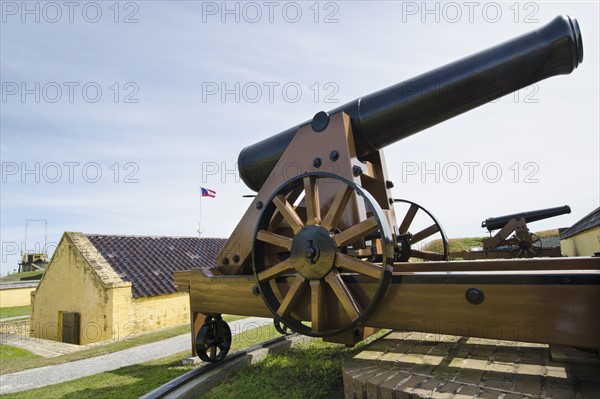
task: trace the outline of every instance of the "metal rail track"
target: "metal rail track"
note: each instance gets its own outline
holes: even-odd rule
[[[178,377],[142,396],[140,399],[155,399],[176,398],[197,397],[199,392],[194,392],[194,388],[198,386],[198,380],[205,378],[210,378],[211,375],[218,375],[220,371],[233,369],[232,364],[239,363],[239,367],[245,364],[241,360],[246,357],[249,359],[253,357],[253,353],[262,350],[268,351],[284,343],[289,342],[300,337],[297,333],[287,335],[268,340],[236,352],[226,357],[221,361],[216,363],[207,363],[200,367]],[[217,384],[217,381],[212,381],[206,385],[211,388]],[[185,389],[187,385],[190,389]],[[203,392],[208,391],[204,388]]]

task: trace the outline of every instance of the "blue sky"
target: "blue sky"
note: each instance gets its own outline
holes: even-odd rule
[[[185,1],[75,2],[73,8],[57,3],[1,1],[2,21],[0,32],[2,94],[0,127],[2,168],[1,207],[2,275],[15,269],[25,238],[25,220],[47,219],[49,244],[56,243],[64,231],[113,234],[195,236],[198,228],[200,184],[217,191],[217,198],[202,201],[202,225],[205,236],[227,237],[249,204],[241,195],[251,193],[233,172],[241,148],[303,121],[315,114],[538,28],[563,13],[577,18],[583,31],[584,63],[570,75],[553,77],[385,148],[390,177],[396,184],[394,195],[420,203],[436,215],[450,236],[483,236],[480,222],[490,216],[569,204],[573,213],[531,225],[534,230],[570,225],[599,205],[599,6],[597,2],[476,3],[471,9],[463,3],[429,3],[426,11],[422,2],[322,2],[226,3]],[[43,222],[29,224],[27,250],[43,242]],[[468,179],[469,165],[474,165],[472,179]]]

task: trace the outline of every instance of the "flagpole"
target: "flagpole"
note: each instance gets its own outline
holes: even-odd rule
[[[198,231],[198,237],[201,238],[202,232],[202,191],[202,187],[200,187],[200,191],[199,208],[199,212]]]

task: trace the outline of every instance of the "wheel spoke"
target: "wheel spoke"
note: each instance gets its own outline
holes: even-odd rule
[[[258,273],[257,277],[260,282],[273,279],[289,272],[294,269],[293,263],[290,258],[285,260],[269,268]]]
[[[296,302],[300,298],[300,294],[303,290],[306,281],[301,275],[297,275],[293,283],[286,294],[277,311],[278,314],[282,317],[288,316],[291,312]]]
[[[326,320],[325,304],[324,287],[321,280],[310,280],[311,294],[311,327],[314,332],[320,332],[325,330]]]
[[[277,229],[280,225],[283,219],[283,217],[281,213],[276,209],[269,223],[268,227],[268,231],[273,231]]]
[[[270,203],[261,211],[254,232],[252,268],[264,303],[275,319],[289,326],[291,330],[311,336],[323,337],[345,333],[355,327],[373,311],[382,300],[390,283],[392,271],[394,235],[387,223],[387,215],[378,202],[370,193],[356,183],[337,176],[318,172],[310,172],[291,179],[270,197]],[[366,292],[351,281],[355,279],[373,283]],[[407,220],[409,226],[417,209],[411,209],[412,215]],[[217,347],[217,359],[224,357]]]
[[[411,239],[411,244],[414,244],[423,240],[438,232],[440,230],[438,224],[434,224],[430,226],[413,235]]]
[[[284,195],[278,195],[273,198],[273,202],[279,211],[283,216],[290,226],[296,235],[302,228],[303,224],[299,216],[293,208],[292,204],[288,202]]]
[[[336,254],[335,264],[338,268],[342,268],[346,270],[368,276],[378,280],[381,276],[382,267],[341,253]]]
[[[337,226],[345,209],[349,199],[353,191],[351,187],[345,184],[342,184],[342,188],[338,191],[322,224],[325,229],[329,231]]]
[[[433,261],[441,261],[445,260],[445,255],[442,253],[430,252],[432,251],[417,250],[411,249],[411,253],[410,256],[416,258],[428,260]]]
[[[334,240],[337,246],[340,247],[344,246],[377,230],[378,228],[378,223],[376,218],[373,216],[353,226],[338,234],[334,235]]]
[[[212,345],[210,348],[210,357],[211,359],[215,359],[217,354],[217,347],[216,345]]]
[[[355,300],[349,290],[347,286],[337,271],[333,270],[325,278],[326,282],[330,285],[335,294],[342,305],[345,311],[351,320],[355,320],[359,315],[362,311],[359,304]]]
[[[265,230],[261,230],[257,232],[257,239],[261,241],[289,250],[291,250],[292,243],[292,239],[288,237],[273,233],[269,231]]]
[[[308,176],[304,178],[305,203],[307,215],[307,220],[306,225],[313,225],[321,223],[320,205],[320,201],[318,189],[316,185],[316,176]]]
[[[399,230],[400,234],[404,234],[407,233],[410,227],[419,208],[416,204],[411,204],[408,211],[403,220],[399,228]]]
[[[521,249],[519,249],[517,254],[517,258],[521,258],[523,255],[523,250]]]
[[[282,214],[277,210],[275,210],[268,227],[268,231],[275,231],[280,225],[283,219]],[[291,192],[285,196],[289,203],[294,203],[298,198],[303,190],[303,185],[298,185],[297,187],[293,188]]]

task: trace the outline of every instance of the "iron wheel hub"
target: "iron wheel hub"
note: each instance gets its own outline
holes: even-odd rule
[[[297,272],[304,278],[310,280],[316,280],[324,278],[330,272],[334,266],[335,256],[337,249],[331,234],[321,226],[314,225],[310,225],[302,228],[298,234],[293,239],[291,251],[291,259]]]

